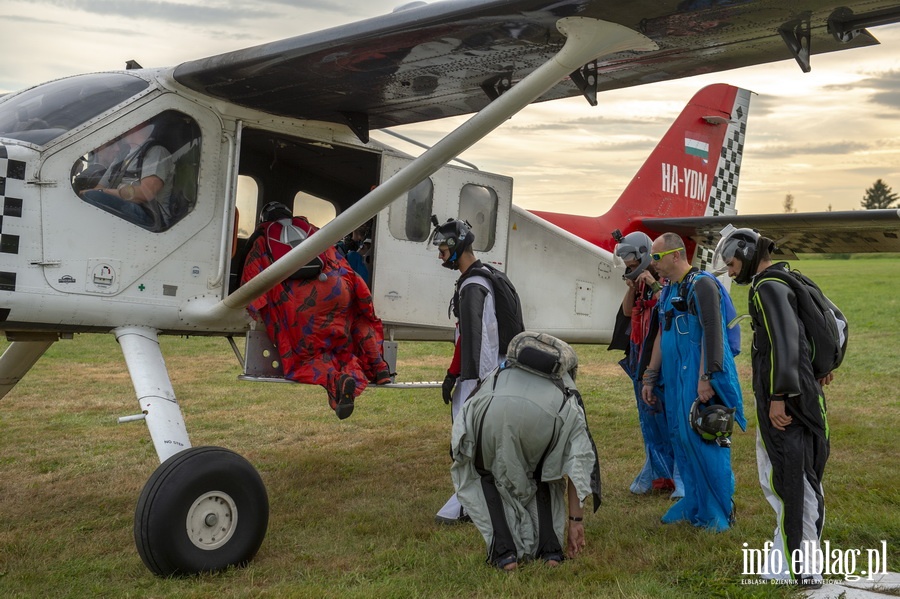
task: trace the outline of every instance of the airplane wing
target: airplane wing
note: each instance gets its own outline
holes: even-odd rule
[[[863,27],[896,21],[898,8],[893,0],[686,0],[615,2],[605,0],[449,0],[410,8],[351,24],[181,64],[174,69],[174,79],[189,88],[233,103],[278,115],[348,124],[365,141],[370,130],[476,112],[546,61],[565,42],[555,25],[561,17],[580,16],[614,22],[642,33],[659,44],[659,50],[647,53],[624,52],[579,71],[537,99],[543,101],[583,94],[592,99],[596,92],[787,59],[808,63],[808,48],[813,54],[879,43]]]
[[[775,240],[778,247],[777,256],[791,258],[800,253],[851,253],[900,252],[900,210],[885,209],[831,212],[672,218],[646,218],[641,222],[645,228],[659,232],[671,231],[692,239],[702,246],[714,248],[720,236],[720,231],[728,224],[755,229],[765,236]]]

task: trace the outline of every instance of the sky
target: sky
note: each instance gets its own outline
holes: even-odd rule
[[[691,96],[706,84],[724,82],[755,91],[751,104],[737,203],[739,213],[781,213],[788,193],[797,212],[858,209],[866,190],[879,178],[900,193],[900,24],[870,29],[883,45],[812,57],[812,73],[803,74],[794,60],[602,93],[597,108],[578,98],[531,105],[460,156],[484,170],[514,177],[514,203],[525,208],[595,216],[605,212],[622,191]],[[0,34],[5,50],[0,57],[0,93],[14,91],[52,79],[80,73],[122,69],[130,58],[147,67],[162,67],[335,26],[390,12],[405,0],[143,0],[2,0]],[[464,117],[404,126],[397,131],[426,143],[434,143],[463,121]],[[415,155],[422,151],[375,131],[373,137]]]

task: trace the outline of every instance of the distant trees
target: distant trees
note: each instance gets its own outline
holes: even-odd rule
[[[891,208],[891,205],[898,200],[898,194],[893,192],[891,188],[882,179],[878,179],[872,186],[866,190],[861,205],[864,209],[880,209]]]
[[[786,195],[783,204],[785,214],[786,213],[794,213],[798,211],[794,207],[794,196],[790,193]]]

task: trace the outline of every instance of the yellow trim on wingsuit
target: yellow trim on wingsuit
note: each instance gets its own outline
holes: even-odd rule
[[[766,312],[762,303],[759,299],[758,289],[761,284],[768,281],[776,281],[787,286],[787,283],[777,278],[771,277],[762,279],[753,285],[754,294],[752,300],[759,312],[762,316],[767,335],[770,341],[770,363],[775,365],[775,344],[771,342],[772,337],[771,332],[766,315]],[[769,377],[769,395],[772,395],[774,391],[774,368],[770,368]]]

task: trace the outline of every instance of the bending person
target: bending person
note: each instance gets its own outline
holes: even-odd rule
[[[510,342],[507,361],[487,376],[480,386],[465,403],[454,422],[452,438],[453,463],[451,473],[461,503],[483,536],[487,547],[487,563],[504,570],[513,570],[521,560],[542,559],[549,565],[558,565],[566,556],[575,557],[584,547],[584,502],[590,496],[594,496],[594,511],[600,505],[600,476],[596,450],[586,422],[583,405],[574,383],[578,359],[570,346],[549,335],[523,331]]]

